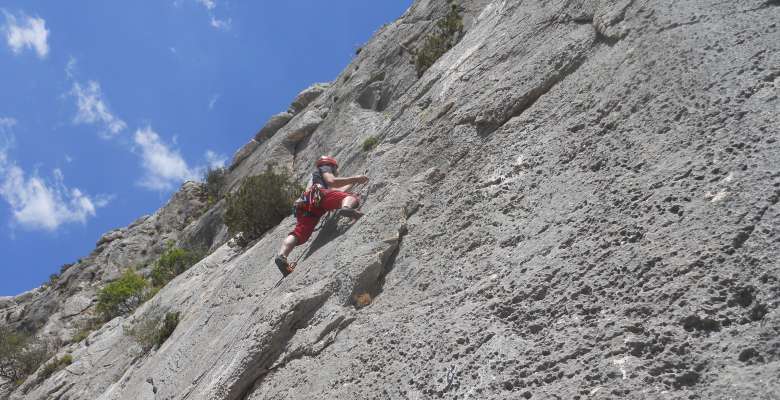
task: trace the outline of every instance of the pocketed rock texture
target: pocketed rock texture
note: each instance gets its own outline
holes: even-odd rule
[[[158,235],[147,219],[105,237],[88,263],[101,283],[116,276],[117,266],[145,264],[151,257],[140,248],[159,248],[163,239],[204,244],[214,251],[129,316],[115,318],[83,341],[62,347],[59,354],[72,353],[73,363],[39,384],[32,378],[8,396],[12,399],[554,399],[626,398],[703,399],[767,399],[780,397],[780,234],[780,99],[780,3],[775,0],[716,1],[680,0],[458,1],[466,26],[463,38],[418,79],[410,56],[450,8],[446,1],[419,0],[397,21],[381,28],[336,80],[301,94],[273,133],[250,147],[231,166],[227,187],[234,190],[241,178],[273,167],[290,169],[303,183],[318,155],[331,154],[341,160],[343,175],[366,174],[372,179],[361,191],[366,215],[356,223],[330,218],[291,258],[303,257],[297,270],[282,282],[271,258],[294,223],[292,216],[245,249],[230,247],[219,217],[225,202],[187,218],[164,222]],[[182,319],[171,337],[159,348],[145,354],[126,332],[145,317],[178,310]],[[55,288],[42,288],[13,299],[0,299],[0,314],[17,325],[27,320],[31,304],[47,300]],[[72,289],[49,303],[53,309],[88,313],[95,291]],[[360,146],[369,136],[378,138],[378,147],[367,153]],[[42,315],[58,322],[57,312]]]

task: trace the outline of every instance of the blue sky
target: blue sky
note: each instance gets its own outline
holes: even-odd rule
[[[88,254],[101,234],[159,209],[184,180],[198,177],[204,167],[228,161],[234,152],[251,138],[270,115],[285,110],[294,96],[312,83],[332,80],[350,62],[355,50],[382,25],[398,18],[412,1],[339,0],[335,1],[251,1],[201,0],[83,1],[3,0],[0,11],[0,295],[14,295],[38,286],[63,265]]]

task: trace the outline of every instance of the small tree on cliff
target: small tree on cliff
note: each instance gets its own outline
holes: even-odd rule
[[[244,178],[238,190],[226,196],[227,208],[223,218],[231,236],[243,231],[245,241],[252,241],[280,223],[286,217],[290,215],[293,202],[304,189],[294,181],[290,175],[284,172],[277,173],[269,167],[266,171],[259,175]]]
[[[110,320],[118,316],[128,314],[143,302],[148,284],[144,277],[129,268],[119,279],[106,285],[98,294],[98,302],[96,308],[97,312],[102,316],[105,321]]]
[[[204,189],[208,204],[211,205],[219,201],[221,192],[227,183],[227,172],[225,168],[219,167],[209,167],[205,173],[203,178],[204,182]]]
[[[199,250],[192,250],[176,247],[171,247],[161,255],[154,265],[150,274],[150,279],[153,286],[159,288],[163,287],[177,276],[184,272],[201,260],[205,256],[205,251]]]

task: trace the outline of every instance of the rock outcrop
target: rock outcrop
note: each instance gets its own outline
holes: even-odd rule
[[[340,159],[344,175],[367,174],[372,180],[363,190],[366,216],[354,224],[333,218],[292,256],[302,260],[294,274],[282,281],[271,259],[295,220],[290,218],[245,249],[230,247],[220,217],[222,201],[206,211],[187,185],[159,213],[102,237],[95,252],[67,270],[55,288],[43,288],[0,303],[0,320],[15,324],[32,323],[43,333],[68,336],[68,319],[89,312],[96,287],[114,278],[122,266],[147,262],[169,240],[211,247],[212,254],[170,283],[128,317],[117,317],[82,341],[62,348],[75,362],[39,383],[32,379],[8,396],[13,399],[324,399],[707,398],[772,398],[780,395],[780,273],[778,266],[780,175],[780,8],[774,0],[704,1],[573,0],[516,2],[501,0],[456,0],[464,16],[465,36],[418,79],[409,55],[449,9],[448,1],[419,0],[397,21],[381,28],[333,83],[301,94],[288,111],[292,116],[232,164],[227,187],[272,165],[290,170],[303,182],[319,154],[330,154]],[[145,353],[126,332],[144,317],[177,310],[182,319],[171,337],[159,348]],[[361,143],[373,136],[380,144],[367,153]]]
[[[68,342],[81,327],[86,320],[92,317],[91,310],[97,291],[107,283],[116,279],[128,267],[143,266],[156,259],[170,243],[177,243],[182,237],[181,231],[190,225],[196,225],[207,204],[202,196],[200,184],[187,181],[165,206],[152,215],[141,217],[126,228],[117,229],[105,234],[99,239],[93,252],[75,263],[64,266],[57,280],[18,296],[0,301],[0,322],[13,328],[33,332],[51,340]]]

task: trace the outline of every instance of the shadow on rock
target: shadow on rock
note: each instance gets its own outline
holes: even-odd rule
[[[335,212],[329,216],[324,216],[325,220],[322,222],[322,226],[309,246],[304,255],[302,261],[304,261],[326,244],[340,236],[350,229],[350,227],[355,224],[345,218],[340,218]]]

